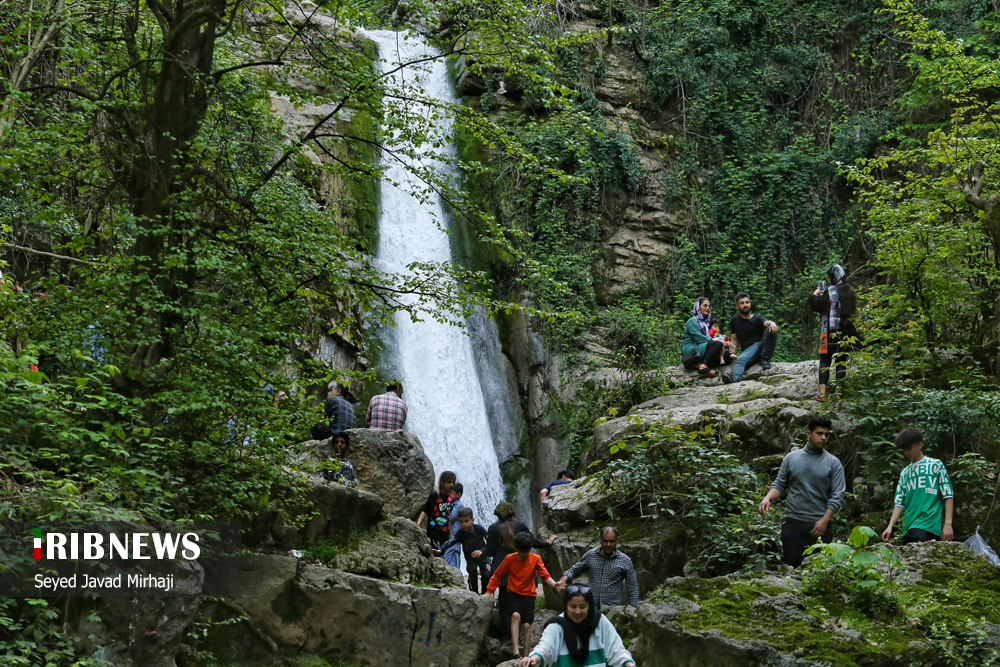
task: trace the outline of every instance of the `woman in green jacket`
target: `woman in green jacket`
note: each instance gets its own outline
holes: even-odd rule
[[[682,339],[682,362],[685,367],[691,369],[697,368],[700,375],[711,377],[716,377],[716,372],[713,368],[729,362],[734,358],[727,347],[723,357],[723,348],[727,346],[722,341],[714,340],[708,335],[709,327],[711,320],[711,305],[710,300],[704,297],[699,297],[694,304],[692,317],[687,321]]]

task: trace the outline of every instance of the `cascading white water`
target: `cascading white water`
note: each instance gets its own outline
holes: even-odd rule
[[[408,405],[406,429],[419,437],[437,473],[452,469],[466,488],[463,502],[474,509],[477,522],[487,524],[492,521],[494,507],[505,495],[483,393],[477,374],[470,337],[459,327],[430,320],[414,323],[406,313],[397,313],[394,327],[389,333],[383,358],[384,367],[403,381],[404,399]],[[447,218],[440,196],[423,193],[420,182],[395,158],[384,152],[386,172],[381,185],[382,208],[379,231],[378,260],[383,267],[398,271],[414,262],[447,262],[452,260],[449,238],[443,227]],[[440,55],[421,38],[391,31],[365,31],[366,35],[378,44],[381,70],[388,73],[400,64]],[[439,58],[404,67],[390,74],[393,85],[416,84],[424,97],[456,103],[445,63]],[[445,138],[452,132],[452,117],[438,108],[433,110],[414,101],[388,98],[383,102],[391,108],[406,105],[409,112],[434,118],[435,131]],[[413,166],[446,170],[452,168],[444,162],[429,156]],[[441,142],[438,155],[453,150],[450,143]],[[405,149],[392,151],[397,155],[407,153]]]

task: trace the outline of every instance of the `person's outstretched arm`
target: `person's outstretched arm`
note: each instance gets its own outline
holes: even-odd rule
[[[599,623],[598,631],[601,635],[601,639],[604,646],[606,664],[610,667],[625,667],[628,665],[635,667],[635,662],[631,654],[625,647],[618,632],[607,617],[602,617]]]
[[[574,578],[582,571],[590,568],[586,561],[587,553],[583,557],[568,569],[557,583],[555,587],[557,591],[562,592],[570,578]]]
[[[893,528],[903,512],[905,505],[905,498],[906,492],[903,483],[902,472],[897,484],[894,501],[894,509],[888,525],[881,535],[883,541],[889,541],[892,536]]]

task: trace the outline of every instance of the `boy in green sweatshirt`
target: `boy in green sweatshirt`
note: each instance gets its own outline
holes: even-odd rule
[[[922,431],[911,426],[903,429],[895,439],[896,445],[902,449],[904,456],[910,463],[901,473],[896,489],[894,510],[888,526],[882,534],[883,541],[891,540],[894,525],[903,515],[903,544],[936,540],[951,541],[954,536],[952,526],[954,499],[952,485],[944,464],[939,460],[925,456],[922,451]]]

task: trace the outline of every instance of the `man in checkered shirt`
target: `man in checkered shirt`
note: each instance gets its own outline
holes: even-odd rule
[[[386,393],[372,397],[368,408],[366,421],[368,428],[389,431],[401,430],[406,420],[407,414],[407,407],[401,398],[403,391],[402,383],[397,382],[387,384]]]
[[[623,583],[628,585],[629,605],[635,607],[639,600],[639,591],[637,579],[633,564],[629,557],[617,550],[618,531],[617,527],[609,526],[601,530],[601,546],[588,551],[581,559],[567,570],[556,586],[559,592],[565,590],[568,581],[574,578],[583,570],[589,570],[589,585],[594,595],[596,604],[601,607],[622,605],[622,595]]]

